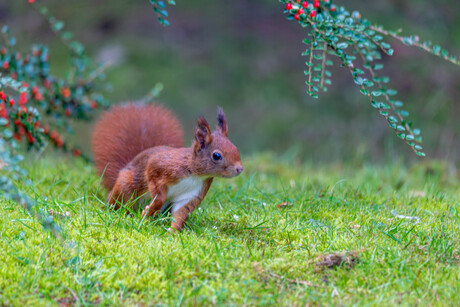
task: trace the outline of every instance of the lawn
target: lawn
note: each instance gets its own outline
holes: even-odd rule
[[[106,192],[101,188],[91,165],[72,159],[45,159],[27,167],[33,184],[22,188],[37,201],[36,209],[51,214],[62,229],[62,241],[56,239],[23,209],[12,203],[0,199],[0,305],[141,305],[282,305],[286,306],[323,305],[387,305],[401,303],[405,305],[456,305],[460,300],[460,228],[459,205],[460,187],[457,175],[442,163],[422,162],[409,166],[397,163],[385,166],[361,165],[325,165],[303,164],[265,154],[244,158],[245,172],[238,178],[216,180],[199,210],[193,213],[182,233],[168,233],[170,215],[143,221],[139,213],[116,212],[104,206]]]

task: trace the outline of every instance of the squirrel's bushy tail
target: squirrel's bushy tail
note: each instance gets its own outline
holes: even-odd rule
[[[175,147],[183,147],[183,131],[180,123],[171,111],[159,105],[141,105],[130,103],[129,104],[113,107],[102,115],[95,125],[92,136],[92,150],[96,169],[99,175],[104,174],[102,181],[103,186],[110,190],[114,185],[120,170],[124,167],[139,153],[148,148],[163,145]]]

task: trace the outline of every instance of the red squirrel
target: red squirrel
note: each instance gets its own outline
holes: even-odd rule
[[[102,184],[109,191],[107,203],[117,209],[119,205],[146,194],[150,194],[152,200],[143,210],[142,215],[147,217],[163,211],[171,206],[171,212],[174,219],[171,223],[171,229],[180,231],[191,212],[198,207],[206,195],[215,177],[233,177],[239,175],[243,169],[238,149],[228,138],[228,128],[226,118],[222,108],[218,109],[218,125],[212,134],[209,125],[202,116],[197,119],[193,144],[189,147],[184,147],[182,127],[171,111],[159,105],[138,105],[131,103],[123,106],[116,106],[102,115],[95,125],[92,136],[92,147],[96,170],[102,178]]]

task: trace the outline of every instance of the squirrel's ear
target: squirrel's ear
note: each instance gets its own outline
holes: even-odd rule
[[[195,131],[195,137],[196,141],[195,150],[200,150],[202,149],[212,141],[212,137],[209,125],[206,120],[202,117],[197,118],[197,125]]]
[[[225,114],[222,108],[219,107],[218,110],[217,118],[218,122],[217,130],[226,137],[228,134],[228,128]]]

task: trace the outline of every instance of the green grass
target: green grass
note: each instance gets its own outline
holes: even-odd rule
[[[220,179],[215,182],[200,209],[192,214],[184,231],[179,234],[167,233],[170,216],[143,221],[138,213],[130,215],[108,209],[101,202],[107,193],[98,187],[99,178],[95,175],[91,166],[75,160],[44,160],[28,167],[34,185],[23,188],[37,198],[37,208],[43,212],[55,211],[55,220],[62,228],[63,244],[54,238],[24,210],[13,203],[0,200],[0,305],[93,305],[264,305],[302,306],[306,304],[385,305],[400,303],[407,305],[456,305],[460,300],[459,204],[460,188],[458,179],[441,163],[424,163],[407,167],[396,165],[383,167],[330,165],[326,166],[301,165],[292,161],[283,162],[268,155],[258,155],[245,161],[246,170],[242,176],[230,180]],[[355,255],[355,265],[343,265],[333,268],[322,268],[319,264],[322,256],[333,253]],[[403,215],[420,217],[420,222],[394,217],[392,210]],[[285,201],[291,204],[280,210],[276,205]],[[57,213],[70,213],[62,217]]]

